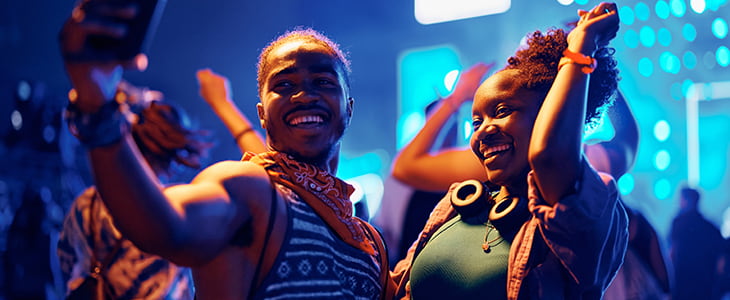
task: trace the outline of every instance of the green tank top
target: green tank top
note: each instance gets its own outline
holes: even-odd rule
[[[412,298],[417,300],[426,299],[506,299],[506,289],[507,271],[509,251],[511,242],[502,238],[497,230],[487,220],[486,216],[480,216],[464,221],[460,216],[456,216],[441,227],[431,238],[413,262],[410,279]],[[486,251],[483,247],[486,240],[489,246]]]

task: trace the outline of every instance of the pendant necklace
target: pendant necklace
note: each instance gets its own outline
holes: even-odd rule
[[[487,228],[485,236],[484,243],[482,244],[482,248],[486,253],[490,252],[490,248],[499,245],[504,239],[499,233],[496,229],[491,223],[487,223],[486,228]],[[496,232],[496,237],[489,239],[490,235],[492,232]]]

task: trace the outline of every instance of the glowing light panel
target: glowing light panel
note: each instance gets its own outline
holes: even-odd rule
[[[511,0],[493,0],[489,1],[469,0],[452,0],[448,1],[436,0],[415,0],[415,17],[418,22],[425,25],[445,22],[495,14],[503,13],[509,10],[511,5]]]

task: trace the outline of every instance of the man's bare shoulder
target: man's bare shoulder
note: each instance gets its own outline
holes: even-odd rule
[[[250,162],[227,160],[229,161],[224,161],[218,162],[206,168],[197,175],[192,183],[204,181],[224,181],[234,179],[249,179],[253,180],[260,179],[265,179],[268,183],[268,176],[266,170],[261,166]]]

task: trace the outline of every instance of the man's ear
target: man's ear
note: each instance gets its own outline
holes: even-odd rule
[[[354,105],[354,98],[350,97],[351,98],[348,98],[346,110],[348,118],[348,126],[350,123],[350,119],[351,121]]]
[[[266,129],[266,125],[264,117],[265,115],[263,107],[263,104],[259,102],[256,106],[260,124],[263,129]]]

